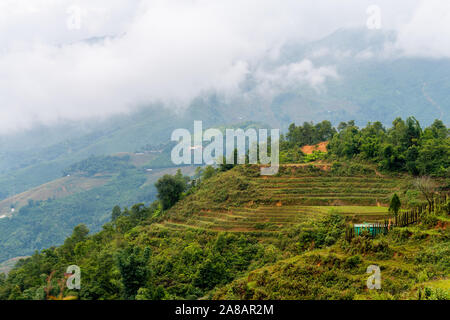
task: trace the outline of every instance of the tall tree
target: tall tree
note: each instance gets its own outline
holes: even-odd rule
[[[389,211],[394,213],[395,216],[397,216],[399,211],[401,207],[401,202],[397,194],[395,193],[391,199],[389,209]]]
[[[119,253],[117,261],[122,280],[122,283],[124,287],[124,299],[134,299],[140,287],[145,287],[150,271],[147,265],[150,255],[150,248],[147,247],[143,253],[139,247],[128,247]]]
[[[119,217],[120,217],[121,213],[121,209],[120,206],[117,205],[113,208],[111,216],[111,220],[114,221]]]
[[[158,193],[158,197],[161,201],[164,210],[171,208],[181,197],[182,193],[187,189],[186,179],[182,176],[181,172],[174,176],[169,175],[165,175],[161,178],[155,183]]]

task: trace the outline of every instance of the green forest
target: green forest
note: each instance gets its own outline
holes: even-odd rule
[[[305,122],[303,126],[291,125],[287,134],[282,137],[280,159],[286,163],[293,163],[304,158],[298,147],[315,144],[325,141],[329,141],[327,159],[378,163],[379,170],[391,172],[407,172],[413,175],[449,176],[450,158],[450,143],[449,130],[441,120],[436,120],[430,127],[422,128],[417,120],[413,117],[408,117],[406,121],[399,118],[395,119],[391,128],[385,128],[380,122],[368,123],[363,129],[356,126],[354,121],[342,122],[334,129],[329,121],[324,121],[315,125]]]
[[[63,170],[63,176],[72,175],[74,174],[91,177],[97,174],[114,173],[134,167],[130,163],[129,165],[130,155],[120,156],[92,156],[87,159],[81,161],[74,164]]]

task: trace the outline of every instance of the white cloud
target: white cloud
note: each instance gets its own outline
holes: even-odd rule
[[[294,63],[283,65],[272,70],[266,70],[258,69],[255,73],[255,79],[257,83],[256,90],[260,95],[271,96],[284,90],[295,89],[301,88],[303,86],[308,85],[319,91],[323,88],[325,81],[329,79],[338,79],[338,74],[334,66],[327,66],[315,67],[313,63],[307,59],[304,60]]]
[[[81,119],[94,116],[103,116],[127,111],[138,105],[158,101],[182,107],[199,94],[212,89],[231,94],[236,92],[250,69],[263,59],[277,59],[280,46],[292,41],[317,39],[341,27],[364,26],[367,18],[366,9],[373,1],[359,0],[334,1],[330,0],[305,1],[287,0],[281,2],[273,0],[190,0],[0,0],[0,132],[29,127],[35,122],[54,123],[61,119]],[[447,50],[437,46],[440,30],[448,37],[449,28],[445,29],[446,21],[430,25],[432,9],[428,9],[426,2],[415,0],[390,1],[379,0],[384,27],[398,29],[401,35],[399,46],[408,52],[418,51],[414,46],[420,40],[422,51],[432,50],[431,54],[450,55]],[[300,62],[258,72],[260,84],[282,88],[298,82],[318,88],[329,78],[337,78],[337,73],[333,66],[314,66],[308,59]],[[67,24],[70,14],[66,9],[77,5],[81,10],[81,24],[79,29],[68,29]],[[111,35],[116,36],[88,43],[80,40]],[[429,7],[444,9],[436,0]],[[416,30],[418,25],[424,25],[424,29]],[[432,35],[428,43],[427,36],[431,31]],[[448,15],[440,14],[449,21]]]
[[[413,16],[409,22],[399,27],[397,47],[403,51],[406,55],[439,58],[446,58],[450,57],[450,1],[442,0],[427,0],[422,2],[414,12]]]

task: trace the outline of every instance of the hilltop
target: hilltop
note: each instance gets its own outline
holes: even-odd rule
[[[448,239],[449,218],[442,225],[425,224],[394,230],[374,241],[369,237],[356,239],[350,243],[342,242],[323,248],[313,249],[292,258],[282,260],[272,265],[258,269],[224,287],[219,289],[211,296],[215,299],[277,299],[284,300],[351,299],[366,300],[419,299],[446,300],[450,299],[450,267]],[[366,285],[369,275],[366,269],[373,264],[381,269],[381,290],[369,290]]]
[[[331,212],[339,213],[356,221],[371,221],[385,217],[388,213],[387,209],[390,199],[395,192],[399,192],[411,182],[409,177],[379,177],[374,170],[367,167],[360,168],[361,172],[357,174],[352,167],[342,168],[332,164],[324,170],[324,164],[282,166],[277,176],[258,176],[258,167],[241,168],[220,175],[220,182],[213,178],[205,183],[200,190],[190,197],[188,202],[182,201],[172,209],[172,213],[162,225],[171,228],[173,223],[178,228],[195,228],[219,231],[254,231],[261,230],[279,231],[293,223],[300,222],[305,219],[321,217]],[[346,173],[346,170],[353,170],[353,173]]]

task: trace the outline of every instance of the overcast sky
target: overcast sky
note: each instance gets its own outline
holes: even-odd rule
[[[187,105],[192,98],[206,90],[213,89],[233,93],[244,78],[251,63],[267,56],[276,56],[277,49],[285,43],[318,39],[340,28],[349,27],[366,27],[367,21],[374,13],[366,10],[373,4],[380,8],[381,29],[397,31],[399,36],[396,46],[404,55],[437,58],[450,58],[450,1],[446,0],[340,0],[183,0],[66,0],[0,0],[0,133],[28,128],[35,123],[54,123],[61,119],[76,120],[94,116],[104,116],[125,111],[146,103],[160,101],[180,107]],[[317,68],[308,61],[300,61],[286,69],[278,68],[275,75],[263,74],[265,78],[277,77],[281,79],[289,78],[293,70],[316,86],[326,77],[338,77],[332,66]],[[83,39],[111,36],[108,40],[85,43]]]

